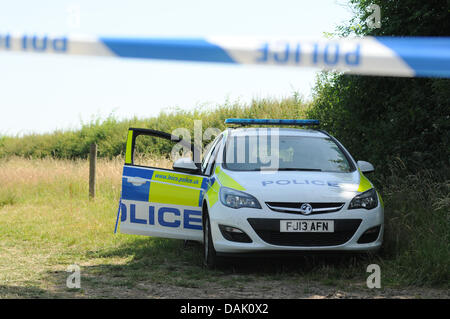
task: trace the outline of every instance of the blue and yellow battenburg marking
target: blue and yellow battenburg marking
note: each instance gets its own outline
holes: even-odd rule
[[[199,207],[201,206],[204,194],[208,186],[208,178],[200,176],[178,173],[156,169],[154,170],[128,166],[124,166],[122,182],[122,199],[127,200],[132,200],[141,201],[164,204],[182,205],[184,206]],[[140,178],[143,180],[137,183],[129,178]]]
[[[174,207],[168,207],[162,206],[157,208],[153,205],[148,205],[148,213],[146,217],[147,218],[137,217],[136,212],[136,204],[130,204],[128,209],[126,204],[120,202],[120,218],[121,222],[125,222],[128,218],[130,223],[134,224],[149,225],[153,226],[156,225],[173,228],[183,227],[185,229],[202,230],[201,222],[202,222],[200,210],[183,209],[181,210]],[[117,228],[116,226],[115,233]]]
[[[132,224],[155,225],[174,228],[183,227],[184,229],[201,230],[201,210],[194,207],[201,207],[205,193],[210,185],[209,179],[205,177],[174,172],[156,169],[151,169],[129,166],[124,166],[122,182],[122,190],[115,230],[116,233],[119,216],[121,223],[127,220]],[[149,202],[148,211],[145,218],[137,217],[136,213],[136,202]],[[131,203],[127,206],[123,201],[130,200],[135,202]],[[171,205],[166,207],[164,204]]]
[[[370,37],[327,39],[288,37],[267,38],[263,37],[226,37],[180,38],[98,37],[77,37],[24,34],[0,33],[0,51],[66,54],[73,55],[112,56],[126,58],[157,59],[237,64],[253,64],[287,66],[314,67],[357,74],[368,75],[415,77],[450,77],[450,37]]]
[[[129,223],[138,224],[155,225],[155,219],[158,225],[168,227],[181,227],[182,222],[185,229],[201,229],[201,209],[193,209],[202,206],[204,197],[207,192],[210,206],[213,206],[218,200],[219,196],[220,186],[224,186],[240,190],[246,190],[241,185],[228,175],[218,165],[215,170],[215,176],[210,178],[202,176],[192,175],[156,169],[150,169],[125,165],[123,171],[122,186],[122,190],[115,230],[117,230],[117,224],[120,216],[120,221],[123,222],[129,218]],[[148,202],[148,218],[145,219],[136,217],[136,204],[130,203],[128,209],[126,204],[121,201],[128,200],[140,202]],[[165,217],[169,215],[179,218],[174,220],[168,221]],[[175,207],[167,207],[163,204],[180,207],[180,209]],[[157,212],[155,210],[158,205]]]

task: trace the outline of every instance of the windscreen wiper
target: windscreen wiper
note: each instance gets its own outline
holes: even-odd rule
[[[308,168],[278,168],[278,171],[322,171],[322,169]]]
[[[257,168],[245,170],[242,171],[318,171],[318,172],[322,171],[321,169],[309,168],[274,168],[270,167],[264,168],[266,167],[260,167],[262,168]]]

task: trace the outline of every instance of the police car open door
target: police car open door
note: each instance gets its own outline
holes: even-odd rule
[[[158,148],[166,148],[168,154],[174,144],[186,143],[193,150],[190,143],[170,134],[154,130],[129,128],[128,133],[125,164],[123,169],[121,198],[119,206],[118,221],[120,216],[120,233],[190,240],[202,240],[201,206],[207,182],[207,178],[201,175],[200,170],[190,173],[166,168],[158,168],[139,164],[135,152],[137,150],[148,152],[152,147],[156,150],[155,140],[158,140]]]

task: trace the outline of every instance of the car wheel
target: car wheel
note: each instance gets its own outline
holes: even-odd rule
[[[203,233],[203,247],[204,265],[208,268],[213,268],[218,265],[217,264],[217,257],[216,252],[214,248],[213,242],[211,234],[211,231],[209,217],[206,213],[205,218]]]

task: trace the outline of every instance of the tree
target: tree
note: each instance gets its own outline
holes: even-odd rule
[[[377,77],[373,76],[338,75],[323,73],[316,81],[313,106],[309,113],[309,117],[321,119],[324,128],[336,136],[360,159],[372,161],[382,173],[387,171],[387,165],[393,158],[400,158],[406,166],[407,170],[414,172],[423,168],[448,168],[450,163],[450,79]],[[449,23],[450,19],[447,1],[404,1],[382,0],[377,1],[351,0],[351,5],[354,9],[355,15],[348,25],[337,28],[340,36],[354,35],[397,36],[447,36],[450,29]],[[366,21],[370,14],[366,9],[373,2],[381,8],[381,27],[372,29],[368,27]]]

